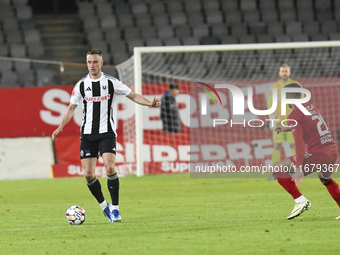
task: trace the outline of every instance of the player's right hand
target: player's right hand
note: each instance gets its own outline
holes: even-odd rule
[[[59,126],[52,134],[51,136],[52,140],[52,141],[56,141],[57,139],[57,135],[62,131]]]
[[[283,132],[283,127],[281,126],[277,126],[275,129],[276,133],[278,134],[282,132]]]
[[[282,132],[286,132],[290,131],[290,127],[281,126],[277,126],[275,129],[275,130],[277,133],[278,134]]]
[[[298,167],[297,166],[296,171],[293,175],[293,179],[295,182],[296,186],[298,186],[302,183],[302,179],[306,178],[304,176],[304,174],[300,167]]]

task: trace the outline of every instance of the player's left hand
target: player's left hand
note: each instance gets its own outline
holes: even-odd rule
[[[161,99],[159,98],[154,97],[151,104],[151,107],[160,107],[161,105]]]
[[[295,173],[294,172],[293,178],[295,182],[296,186],[298,186],[302,183],[302,179],[306,178],[304,176],[304,174],[301,168],[302,167],[297,167]]]
[[[278,134],[282,132],[286,132],[290,131],[290,127],[278,126],[275,128],[275,130],[277,133]]]

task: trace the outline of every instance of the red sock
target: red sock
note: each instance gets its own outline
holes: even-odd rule
[[[295,199],[301,196],[302,195],[295,184],[294,180],[293,182],[292,179],[292,178],[288,173],[284,172],[277,172],[272,174],[274,175],[274,176],[282,187],[290,194],[291,194],[294,199]]]
[[[325,185],[328,191],[333,198],[339,206],[340,208],[340,188],[338,184],[331,178]]]

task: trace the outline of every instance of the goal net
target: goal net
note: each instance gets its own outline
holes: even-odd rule
[[[285,64],[291,66],[291,79],[296,80],[311,92],[311,101],[318,107],[334,138],[338,141],[340,111],[338,105],[340,94],[340,41],[323,42],[260,44],[200,46],[146,47],[135,48],[133,57],[116,67],[122,82],[130,86],[137,92],[152,100],[153,96],[166,98],[170,84],[178,85],[179,93],[175,98],[181,123],[180,133],[163,131],[164,124],[161,119],[161,109],[129,105],[121,106],[120,117],[123,121],[121,132],[124,138],[124,144],[128,144],[131,162],[138,175],[158,173],[195,171],[199,165],[201,169],[216,164],[238,170],[256,166],[270,165],[273,146],[273,131],[270,127],[270,116],[253,114],[248,108],[248,88],[251,88],[254,109],[267,110],[271,85],[280,79],[278,74],[280,65]],[[241,107],[233,102],[233,94],[227,89],[214,84],[229,84],[240,88],[244,95],[244,103]],[[289,144],[283,144],[281,159],[291,155]],[[237,110],[245,111],[243,115],[232,115]],[[220,119],[220,124],[213,126],[215,121]]]

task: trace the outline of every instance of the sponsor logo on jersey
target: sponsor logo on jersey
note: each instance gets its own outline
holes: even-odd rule
[[[105,95],[107,96],[93,97],[85,97],[84,99],[89,102],[93,101],[96,102],[108,100],[110,99],[110,95]]]
[[[87,87],[85,91],[91,91],[91,88],[89,87]]]

